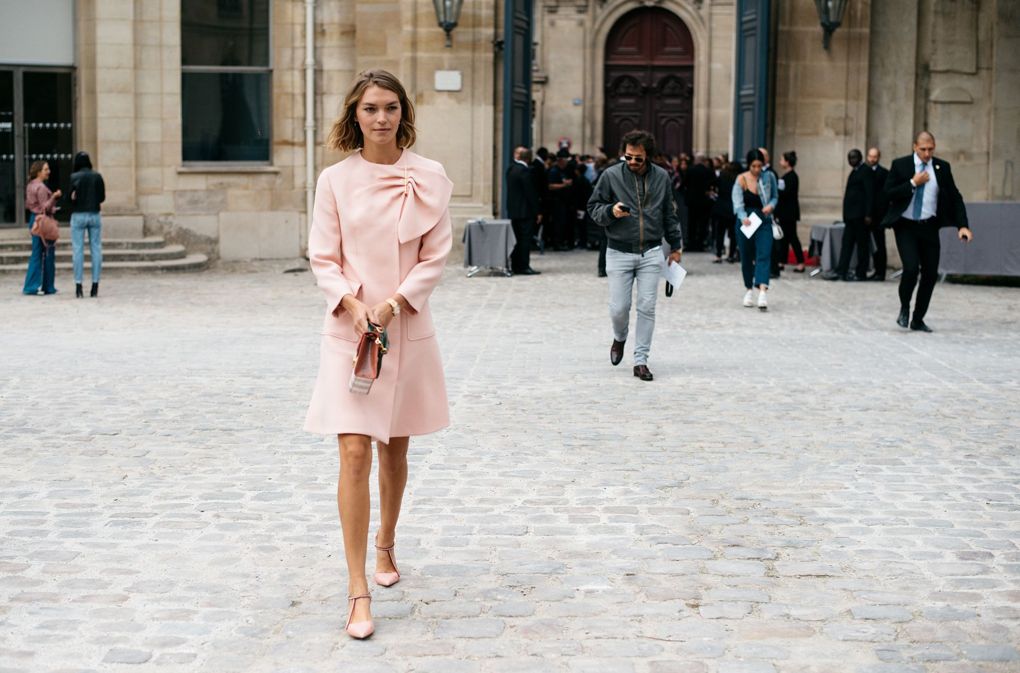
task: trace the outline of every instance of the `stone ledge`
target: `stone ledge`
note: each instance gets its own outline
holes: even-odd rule
[[[238,173],[245,174],[276,174],[280,173],[280,168],[275,166],[267,165],[229,164],[196,164],[194,165],[183,165],[176,168],[177,174],[234,174]]]

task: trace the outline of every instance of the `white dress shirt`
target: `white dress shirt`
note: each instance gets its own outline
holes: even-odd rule
[[[927,164],[924,170],[928,174],[929,178],[928,182],[924,185],[924,192],[922,198],[921,220],[926,220],[935,216],[937,211],[938,184],[932,158]],[[909,220],[914,220],[913,212],[914,206],[914,199],[913,196],[906,209],[902,214],[902,217]],[[915,152],[913,156],[916,174],[922,170],[922,162]],[[916,186],[914,192],[916,197]]]

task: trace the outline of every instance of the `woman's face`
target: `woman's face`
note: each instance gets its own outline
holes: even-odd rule
[[[38,177],[41,181],[45,181],[49,178],[51,170],[47,162],[38,173]]]
[[[749,169],[750,173],[756,178],[760,176],[763,166],[763,162],[759,160],[755,160],[750,163]]]
[[[356,107],[356,118],[363,135],[366,145],[371,144],[383,146],[396,145],[396,138],[401,118],[401,107],[399,99],[396,93],[372,84],[366,89]]]
[[[786,171],[790,170],[790,166],[785,157],[781,157],[780,160],[780,165],[783,170]]]

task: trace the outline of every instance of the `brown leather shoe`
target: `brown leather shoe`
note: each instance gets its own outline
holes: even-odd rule
[[[610,356],[610,361],[613,366],[617,366],[622,361],[624,350],[625,341],[618,341],[614,339],[611,347]]]
[[[639,378],[643,381],[652,381],[654,377],[646,365],[636,365],[633,370],[634,376]]]

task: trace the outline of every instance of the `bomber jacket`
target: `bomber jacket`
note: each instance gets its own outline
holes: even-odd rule
[[[101,174],[91,169],[86,168],[71,174],[71,196],[72,212],[81,213],[100,213],[100,204],[105,200],[105,185]]]
[[[672,184],[667,171],[650,162],[644,176],[633,173],[623,161],[606,169],[598,179],[587,205],[587,209],[592,219],[606,230],[607,246],[618,251],[641,254],[661,244],[661,240],[665,238],[673,251],[682,249],[683,243],[679,218],[673,196]],[[613,216],[612,209],[618,201],[630,207],[632,213],[619,219]]]

